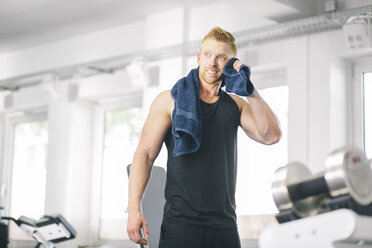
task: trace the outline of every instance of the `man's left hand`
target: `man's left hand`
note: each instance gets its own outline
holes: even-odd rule
[[[239,71],[241,66],[244,65],[248,66],[249,68],[251,67],[247,65],[239,60],[236,60],[233,65],[233,67],[238,73]]]

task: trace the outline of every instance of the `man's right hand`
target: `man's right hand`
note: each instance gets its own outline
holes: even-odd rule
[[[149,239],[149,235],[148,230],[147,223],[141,211],[137,211],[133,212],[128,212],[127,232],[130,239],[132,241],[138,244],[147,245],[148,243],[147,239]],[[141,227],[143,231],[143,232],[146,239],[144,239],[141,234],[140,231]]]

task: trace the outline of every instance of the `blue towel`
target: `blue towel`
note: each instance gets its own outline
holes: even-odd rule
[[[248,96],[252,95],[254,91],[254,87],[250,80],[250,76],[251,72],[249,67],[243,64],[240,68],[238,73],[233,67],[234,62],[239,59],[233,58],[226,64],[223,70],[224,80],[221,86],[222,88],[225,84],[226,86],[226,91],[232,93],[242,96]]]
[[[202,116],[200,104],[199,79],[199,68],[195,69],[191,70],[187,77],[181,79],[175,84],[171,90],[171,95],[175,104],[172,116],[172,133],[174,137],[174,144],[175,142],[173,153],[175,157],[180,155],[194,152],[198,150],[200,146],[202,134]]]
[[[174,139],[174,148],[173,152],[174,156],[177,156],[194,152],[198,150],[201,144],[202,132],[202,116],[200,103],[199,80],[199,67],[190,71],[188,75],[177,82],[171,90],[171,95],[174,101],[175,106],[172,115],[172,132]],[[238,59],[234,58],[227,63],[223,70],[224,80],[221,86],[222,88],[226,83],[226,91],[242,96],[248,96],[254,93],[254,87],[250,80],[250,70],[248,66],[244,65],[241,66],[238,73],[233,67],[233,63]]]

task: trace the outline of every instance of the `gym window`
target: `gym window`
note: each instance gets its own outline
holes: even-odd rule
[[[288,154],[288,85],[272,87],[259,90],[260,94],[265,100],[279,119],[282,132],[282,137],[279,143],[269,146],[263,145],[256,142],[247,137],[243,130],[239,127],[238,136],[238,171],[236,197],[237,207],[238,223],[241,239],[247,239],[258,238],[259,234],[265,226],[276,223],[274,214],[278,212],[272,197],[271,188],[272,176],[277,168],[287,164]]]
[[[350,88],[350,116],[349,121],[350,127],[350,143],[365,151],[367,158],[372,159],[372,57],[357,60],[352,63],[351,73],[352,73]]]
[[[31,218],[38,219],[44,214],[45,204],[46,180],[47,172],[46,165],[48,138],[48,124],[46,120],[46,115],[42,115],[24,116],[9,118],[7,122],[6,135],[6,140],[4,156],[4,174],[5,190],[6,194],[5,213],[15,218],[23,215]],[[10,231],[9,235],[11,240],[26,240],[30,239],[17,227],[16,228],[11,221]]]
[[[143,121],[142,109],[139,107],[131,107],[123,109],[104,111],[104,127],[103,150],[102,158],[100,214],[99,239],[105,239],[116,240],[129,239],[126,234],[127,216],[126,211],[128,200],[128,178],[126,169],[128,164],[132,162],[133,156],[139,140]]]
[[[364,126],[363,124],[364,130],[364,135],[363,133],[364,141],[364,147],[366,154],[368,158],[372,158],[372,72],[368,72],[370,73],[364,73],[363,76],[363,112]]]

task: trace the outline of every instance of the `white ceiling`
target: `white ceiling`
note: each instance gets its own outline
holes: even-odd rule
[[[183,6],[189,8],[194,8],[216,3],[222,3],[246,10],[247,14],[252,14],[261,16],[276,21],[281,22],[310,16],[324,13],[324,0],[29,0],[25,1],[7,0],[0,0],[0,53],[11,51],[70,37],[94,31],[134,22],[143,19],[149,14],[165,10]],[[372,4],[372,0],[336,0],[338,4],[338,10],[364,6]]]

